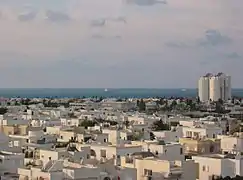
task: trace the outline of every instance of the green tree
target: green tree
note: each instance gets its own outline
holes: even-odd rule
[[[224,112],[224,108],[220,101],[218,101],[216,102],[215,111],[217,113],[223,113]]]
[[[169,130],[170,128],[170,126],[162,121],[163,120],[158,120],[160,121],[155,121],[152,125],[152,130],[154,131],[158,131]]]
[[[124,121],[123,123],[126,127],[127,129],[129,127],[130,123],[128,120]]]
[[[222,99],[220,97],[220,100],[219,98],[217,102],[221,105],[223,105],[223,103],[224,103]]]
[[[96,123],[93,121],[87,120],[85,120],[81,122],[80,125],[81,126],[86,128],[89,127],[94,127]]]
[[[144,112],[146,109],[146,105],[143,99],[141,99],[141,100],[137,102],[139,111],[142,112]]]
[[[240,125],[239,125],[235,128],[230,130],[230,134],[233,134],[237,132],[243,132],[243,127]]]
[[[0,110],[0,115],[3,115],[8,112],[8,109],[6,108],[1,107]]]
[[[171,110],[172,110],[176,108],[177,104],[176,100],[174,100],[171,102],[170,109]]]

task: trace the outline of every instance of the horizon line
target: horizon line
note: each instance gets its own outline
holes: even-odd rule
[[[151,89],[149,90],[153,89],[157,90],[156,89],[160,90],[163,89],[170,90],[175,89],[192,90],[196,90],[199,88],[187,88],[183,87],[171,88],[172,87],[167,88],[149,87],[109,87],[111,88],[107,87],[0,87],[0,90],[13,89],[109,89],[107,90],[112,89],[110,90],[119,89]],[[243,89],[243,87],[233,87],[235,88],[230,88],[233,89]]]

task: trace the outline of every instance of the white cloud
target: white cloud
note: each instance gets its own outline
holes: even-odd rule
[[[206,30],[205,35],[205,36],[201,41],[200,39],[199,45],[204,46],[211,46],[226,45],[232,42],[231,38],[225,35],[222,35],[220,32],[220,31],[212,29],[208,29],[210,30]]]

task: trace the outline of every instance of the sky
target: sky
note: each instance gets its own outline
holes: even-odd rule
[[[205,0],[201,1],[189,0],[55,0],[0,0],[0,88],[196,88],[198,78],[209,72],[215,73],[224,72],[232,76],[232,85],[236,88],[243,87],[242,80],[243,54],[243,23],[240,23],[243,16],[243,0]]]

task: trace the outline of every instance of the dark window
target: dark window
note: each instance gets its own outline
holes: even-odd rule
[[[180,153],[182,156],[183,152],[183,148],[180,148]]]
[[[152,170],[146,169],[144,169],[144,175],[146,176],[150,176],[151,178],[152,174]]]
[[[212,144],[210,147],[210,151],[211,153],[214,152],[214,146]]]

